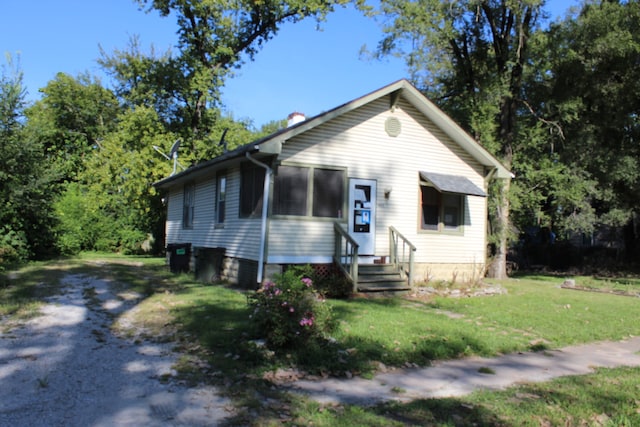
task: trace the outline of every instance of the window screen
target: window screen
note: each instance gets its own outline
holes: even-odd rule
[[[290,166],[279,166],[275,180],[273,213],[281,215],[297,215],[302,216],[306,215],[307,209],[307,202],[308,182],[309,168]]]
[[[313,216],[318,217],[323,217],[338,218],[342,216],[343,203],[344,197],[344,171],[340,170],[322,169],[318,168],[314,170],[313,185]]]
[[[252,164],[246,164],[242,167],[241,176],[240,201],[240,217],[252,217],[261,215],[262,211],[262,202],[265,173],[264,169]]]

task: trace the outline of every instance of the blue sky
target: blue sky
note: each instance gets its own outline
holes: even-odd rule
[[[226,111],[237,119],[250,119],[258,127],[272,120],[282,119],[295,110],[311,116],[334,107],[407,76],[404,64],[400,59],[371,60],[361,59],[360,52],[363,45],[374,48],[381,35],[379,24],[363,17],[356,11],[349,9],[339,9],[321,24],[322,31],[317,31],[315,21],[310,20],[293,25],[285,25],[276,37],[267,43],[252,62],[247,62],[227,84],[223,91],[223,101]],[[147,50],[152,44],[157,51],[166,51],[176,43],[176,26],[173,18],[161,18],[157,12],[145,13],[131,0],[0,0],[0,51],[19,57],[29,100],[39,99],[39,90],[60,71],[75,76],[84,72],[99,75],[101,71],[96,61],[99,57],[99,45],[109,54],[115,49],[126,49],[130,36],[139,35],[141,45]],[[578,0],[550,0],[546,9],[556,16],[562,15],[570,5],[576,4]],[[3,57],[0,64],[6,63]]]

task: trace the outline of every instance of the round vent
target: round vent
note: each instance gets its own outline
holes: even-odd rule
[[[385,122],[385,129],[387,134],[392,137],[397,137],[401,132],[401,124],[400,120],[395,117],[389,117]]]

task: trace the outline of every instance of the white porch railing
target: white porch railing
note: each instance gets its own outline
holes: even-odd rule
[[[334,224],[335,245],[334,256],[334,260],[336,264],[353,284],[353,293],[357,292],[358,286],[358,251],[359,245],[348,233],[340,223],[336,221]]]
[[[394,227],[390,225],[389,232],[390,263],[394,265],[407,279],[409,286],[413,287],[414,254],[416,250],[416,247]]]

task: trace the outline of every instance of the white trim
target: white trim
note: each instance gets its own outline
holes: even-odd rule
[[[328,264],[333,262],[333,256],[321,256],[317,255],[305,256],[297,256],[277,255],[275,256],[269,256],[267,259],[267,264],[303,264],[307,263],[312,264]]]

